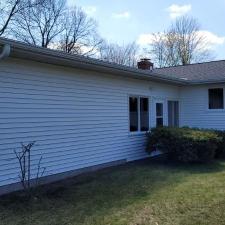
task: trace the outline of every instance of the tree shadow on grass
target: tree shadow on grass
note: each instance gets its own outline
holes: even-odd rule
[[[206,163],[184,163],[167,160],[166,158],[162,158],[158,160],[151,159],[143,160],[143,163],[148,164],[152,163],[151,164],[152,166],[155,164],[159,166],[165,167],[170,170],[174,170],[182,172],[193,173],[191,174],[196,173],[198,174],[203,173],[214,173],[218,172],[223,171],[225,170],[225,160],[216,160]]]
[[[0,199],[0,218],[6,221],[11,217],[13,223],[7,225],[26,224],[40,224],[45,225],[72,224],[71,221],[77,221],[73,224],[81,224],[88,219],[97,216],[105,216],[115,211],[119,211],[125,207],[134,204],[147,198],[151,198],[152,195],[158,192],[163,188],[173,185],[177,185],[185,180],[190,174],[205,173],[213,173],[225,170],[225,163],[218,161],[211,164],[198,164],[187,165],[176,163],[167,162],[163,160],[155,160],[150,159],[122,165],[117,167],[104,169],[103,170],[69,179],[37,188],[34,193],[35,197],[28,200],[22,197],[20,193],[11,194]]]

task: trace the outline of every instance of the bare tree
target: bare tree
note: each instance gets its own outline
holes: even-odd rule
[[[65,0],[35,0],[37,4],[33,7],[25,8],[18,13],[15,20],[14,25],[12,32],[16,39],[26,42],[26,43],[47,48],[53,41],[64,29],[62,22],[63,15],[65,11]]]
[[[197,61],[201,60],[202,56],[205,56],[205,47],[207,46],[207,42],[205,37],[204,36],[199,34],[200,26],[197,21],[196,19],[187,17],[180,17],[182,18],[176,20],[176,22],[172,25],[170,29],[170,33],[174,34],[177,49],[177,53],[179,57],[180,63],[183,65],[189,64],[194,61],[194,62]]]
[[[31,157],[31,150],[35,143],[36,142],[32,142],[26,145],[22,143],[21,144],[21,150],[22,151],[18,152],[14,150],[14,152],[18,161],[20,170],[19,174],[19,178],[24,190],[25,191],[30,194],[31,187],[32,183],[32,179],[34,181],[33,186],[37,186],[40,179],[40,177],[42,177],[44,173],[46,168],[44,166],[43,168],[41,167],[42,155],[40,158],[37,165],[37,170],[36,177],[32,176],[31,172],[34,167],[32,164]]]
[[[154,33],[152,36],[152,42],[153,42],[151,50],[152,60],[157,63],[160,68],[166,66],[168,62],[166,53],[166,44],[165,37],[164,33],[161,33],[157,32],[159,33]]]
[[[206,38],[200,32],[200,27],[196,19],[185,16],[177,19],[170,27],[166,32],[153,34],[153,40],[151,46],[151,54],[156,63],[160,67],[169,66],[184,65],[197,62],[201,62],[212,58],[211,53],[207,47],[207,42]]]
[[[6,32],[10,25],[10,24],[15,17],[15,15],[19,13],[23,9],[31,7],[33,4],[31,0],[1,0],[0,3],[0,36],[2,36]]]
[[[65,14],[63,22],[64,31],[62,32],[61,37],[59,43],[58,49],[62,50],[68,53],[78,54],[82,55],[86,55],[90,56],[91,55],[96,54],[97,50],[99,46],[102,42],[102,40],[99,36],[97,30],[97,25],[96,21],[91,18],[89,18],[86,14],[81,8],[74,7],[71,9],[67,9],[67,11]]]
[[[117,44],[110,44],[106,43],[102,44],[102,45],[99,51],[100,59],[110,62],[128,66],[135,67],[137,64],[137,56],[138,50],[139,48],[135,42],[133,42],[126,45],[123,45],[121,46]]]

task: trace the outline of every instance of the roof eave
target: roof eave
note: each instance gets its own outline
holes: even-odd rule
[[[131,77],[137,79],[162,82],[179,85],[184,85],[187,83],[179,79],[167,77],[153,72],[149,73],[149,71],[144,71],[134,68],[123,66],[117,64],[109,63],[91,58],[74,55],[67,54],[60,51],[46,49],[46,48],[37,47],[19,42],[7,39],[1,38],[0,41],[0,45],[9,44],[12,50],[10,57],[36,61],[44,63],[70,67],[81,69],[90,70],[103,73],[108,73],[122,76]]]
[[[210,80],[200,81],[202,80],[190,81],[186,84],[190,86],[196,85],[200,85],[215,84],[221,84],[225,83],[225,79],[220,79],[222,80]]]

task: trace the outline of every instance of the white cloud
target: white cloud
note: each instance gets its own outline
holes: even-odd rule
[[[142,34],[140,35],[139,36],[137,41],[137,45],[138,44],[142,46],[147,45],[152,43],[153,39],[153,35],[151,34]]]
[[[205,37],[205,39],[207,42],[209,46],[209,47],[213,47],[215,45],[221,45],[225,43],[225,37],[221,36],[219,36],[209,31],[205,30],[200,30],[202,31],[198,31],[198,33],[201,37]]]
[[[172,4],[171,6],[170,6],[166,9],[169,13],[171,18],[174,19],[176,18],[184,15],[191,11],[192,7],[191,4],[183,5]]]
[[[112,16],[115,18],[120,19],[124,18],[125,19],[129,19],[131,15],[130,16],[130,12],[126,11],[124,12],[118,13],[114,13]]]
[[[95,6],[84,6],[86,7],[82,7],[82,8],[86,14],[90,15],[88,16],[93,16],[96,12],[97,11],[97,7]]]
[[[144,47],[148,45],[154,43],[152,42],[158,39],[158,40],[162,39],[160,40],[164,39],[165,41],[165,36],[162,32],[158,32],[160,33],[156,33],[159,35],[153,35],[152,33],[146,34],[140,34],[137,40],[137,44],[143,47]]]

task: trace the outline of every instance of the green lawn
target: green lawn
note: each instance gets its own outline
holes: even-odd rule
[[[21,197],[13,196],[4,197],[0,201],[0,225],[72,225],[79,224],[88,225],[92,224],[97,225],[107,225],[111,224],[120,225],[185,225],[220,225],[225,224],[225,162],[218,162],[206,165],[174,165],[152,161],[145,161],[143,162],[133,163],[115,168],[106,169],[89,175],[81,176],[75,179],[43,188],[39,188],[39,196],[28,201],[21,199]]]

